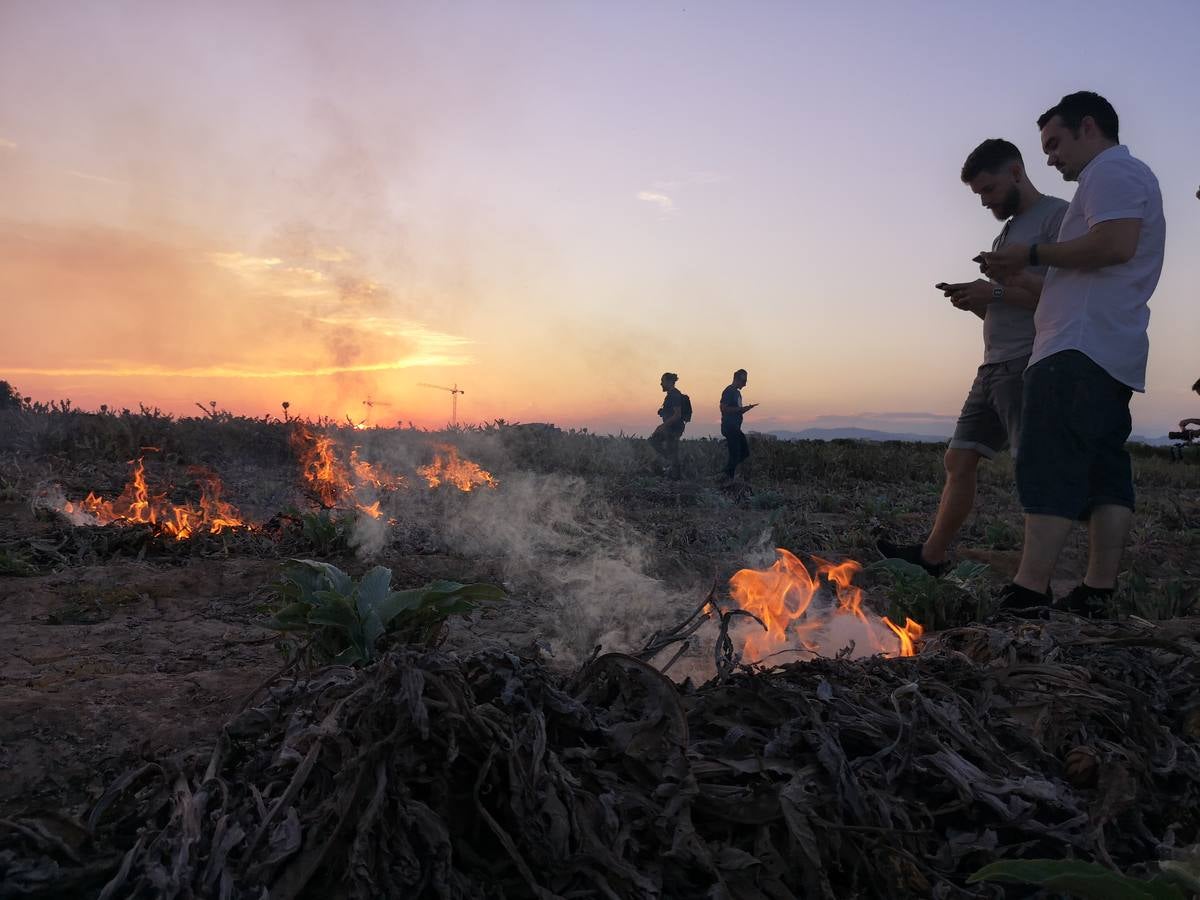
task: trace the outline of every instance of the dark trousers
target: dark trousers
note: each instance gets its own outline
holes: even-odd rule
[[[681,472],[679,450],[679,445],[683,432],[682,428],[669,428],[664,425],[659,425],[649,438],[650,445],[665,462],[668,476],[674,478],[679,478]]]
[[[734,477],[737,466],[746,459],[750,454],[747,438],[739,427],[729,426],[722,426],[721,432],[727,443],[728,455],[728,461],[725,472],[728,477]]]

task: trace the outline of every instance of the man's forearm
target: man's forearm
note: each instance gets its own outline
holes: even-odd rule
[[[1128,262],[1135,254],[1140,230],[1140,219],[1103,221],[1078,238],[1060,243],[1037,244],[1037,263],[1041,265],[1069,269],[1091,270]]]
[[[1004,302],[1017,307],[1028,309],[1036,309],[1039,301],[1043,281],[1042,277],[1026,270],[1005,286]]]

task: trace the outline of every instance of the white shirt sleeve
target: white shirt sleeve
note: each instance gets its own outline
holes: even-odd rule
[[[1123,160],[1113,160],[1101,165],[1090,177],[1083,203],[1083,212],[1089,229],[1100,223],[1120,219],[1144,219],[1150,191],[1142,174],[1135,165],[1128,164]]]

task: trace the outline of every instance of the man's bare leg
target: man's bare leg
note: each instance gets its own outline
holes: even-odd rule
[[[922,548],[922,558],[929,563],[934,564],[946,562],[948,548],[969,516],[975,501],[977,485],[977,468],[982,455],[975,450],[952,448],[946,451],[944,459],[946,478],[933,527]]]
[[[1017,574],[1012,581],[1018,585],[1039,593],[1045,593],[1059,556],[1074,522],[1070,519],[1050,515],[1026,514],[1024,540],[1021,560]]]
[[[1094,508],[1089,521],[1089,556],[1087,572],[1083,584],[1093,588],[1110,589],[1116,586],[1122,556],[1132,521],[1133,510],[1119,505],[1105,505]]]

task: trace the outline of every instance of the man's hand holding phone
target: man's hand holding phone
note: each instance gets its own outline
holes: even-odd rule
[[[962,309],[968,308],[960,304],[956,298],[967,285],[967,283],[952,283],[940,282],[934,285],[935,289],[942,291],[945,296],[950,299],[951,303],[957,308]]]
[[[950,300],[953,306],[959,309],[978,313],[982,313],[993,298],[993,285],[987,281],[980,279],[972,282],[962,283],[939,283],[934,286],[943,292]]]
[[[980,253],[981,271],[1002,283],[1006,283],[1009,278],[1018,274],[1030,264],[1030,249],[1028,245],[1022,244],[1008,244],[996,251]]]

